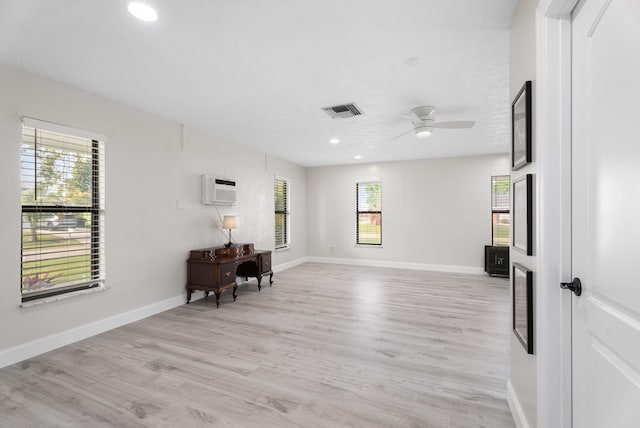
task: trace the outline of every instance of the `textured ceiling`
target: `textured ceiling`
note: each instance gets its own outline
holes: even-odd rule
[[[508,152],[510,105],[508,87],[509,25],[518,0],[328,0],[320,1],[280,0],[149,0],[160,16],[156,23],[144,23],[128,15],[126,0],[0,0],[0,62],[148,111],[240,144],[307,166],[312,166]],[[392,138],[412,128],[405,114],[418,105],[436,105],[436,120],[476,120],[474,128],[465,130],[436,129],[431,137],[419,140],[411,133],[397,139]],[[364,112],[363,116],[339,120],[329,118],[320,108],[354,101]],[[341,144],[328,144],[331,137],[340,138]]]

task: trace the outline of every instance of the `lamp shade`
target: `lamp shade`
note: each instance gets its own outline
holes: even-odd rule
[[[223,218],[223,223],[222,228],[225,229],[237,229],[238,227],[238,221],[237,216],[233,215],[225,215]]]

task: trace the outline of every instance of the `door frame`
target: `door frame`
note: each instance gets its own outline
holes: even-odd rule
[[[537,237],[537,276],[535,317],[536,321],[537,395],[537,426],[572,427],[572,416],[571,373],[572,369],[571,340],[571,293],[563,292],[558,285],[562,281],[569,281],[571,276],[571,33],[571,12],[579,0],[538,0],[536,10],[536,89],[535,93],[537,173],[537,197],[536,216],[538,220]]]

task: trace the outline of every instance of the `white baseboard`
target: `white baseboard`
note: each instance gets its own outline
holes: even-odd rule
[[[300,258],[284,263],[283,263],[273,266],[272,270],[275,273],[285,270],[304,263],[310,260],[309,259],[308,257],[300,257]]]
[[[118,327],[134,322],[181,305],[186,302],[186,298],[185,293],[177,296],[106,318],[52,335],[4,350],[0,350],[0,368],[16,363],[87,338]]]
[[[341,258],[313,257],[306,257],[307,261],[312,262],[338,264],[362,266],[398,268],[402,269],[423,270],[455,273],[478,274],[484,274],[484,269],[479,267],[449,265],[429,264],[374,260],[361,259]]]
[[[517,428],[531,428],[525,416],[520,402],[509,379],[507,385],[507,389],[506,393],[507,397],[507,402],[512,414],[515,423]]]

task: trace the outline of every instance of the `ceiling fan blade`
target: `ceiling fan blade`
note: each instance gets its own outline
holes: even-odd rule
[[[391,140],[395,140],[400,138],[404,136],[413,132],[414,132],[414,129],[411,129],[407,131],[395,136],[391,138]]]
[[[444,122],[436,122],[434,125],[435,128],[452,129],[462,129],[471,128],[475,125],[475,121],[446,121]]]

